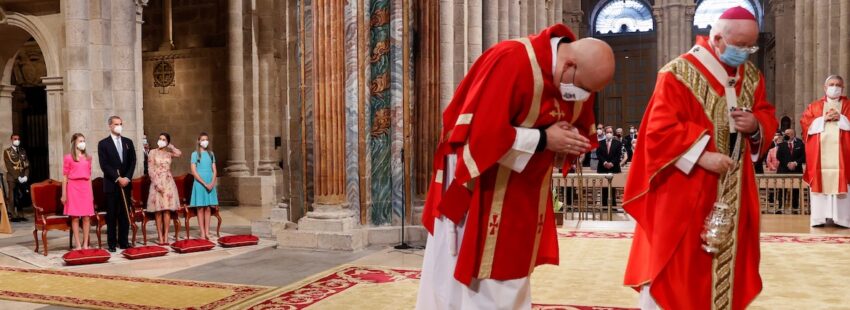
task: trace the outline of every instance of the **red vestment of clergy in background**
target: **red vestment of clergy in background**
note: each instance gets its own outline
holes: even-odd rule
[[[520,173],[497,162],[510,151],[516,137],[516,127],[545,129],[559,121],[569,121],[589,138],[596,133],[591,129],[594,123],[592,98],[584,102],[567,102],[562,100],[558,86],[553,83],[551,38],[565,37],[571,41],[576,38],[567,27],[559,24],[546,29],[542,33],[520,40],[504,41],[487,50],[473,65],[459,86],[451,102],[443,114],[443,130],[441,142],[435,155],[435,164],[423,214],[423,225],[433,234],[434,218],[443,215],[455,223],[465,223],[465,231],[455,267],[455,278],[468,286],[473,278],[507,280],[527,277],[538,264],[558,264],[558,250],[550,183],[556,155],[548,150],[535,153]],[[444,194],[443,187],[446,155],[457,155],[454,179]]]
[[[803,180],[808,183],[813,193],[823,193],[823,177],[821,171],[822,164],[821,147],[821,133],[809,135],[809,129],[817,118],[824,116],[824,106],[828,98],[824,97],[811,103],[804,112],[800,121],[802,130],[801,135],[805,144],[806,158],[806,165],[803,177]],[[846,193],[848,188],[848,179],[850,179],[850,170],[846,169],[847,165],[850,164],[850,152],[844,149],[850,145],[850,132],[843,130],[839,130],[839,164],[840,172],[838,175],[838,193]],[[850,119],[850,100],[843,96],[839,99],[842,103],[839,114]]]
[[[759,200],[754,175],[752,154],[764,155],[777,127],[773,106],[767,102],[763,76],[749,61],[737,68],[738,78],[735,87],[738,107],[750,107],[760,126],[763,140],[754,144],[746,135],[730,193],[737,193],[730,203],[740,202],[736,224],[737,232],[735,242],[727,253],[731,259],[725,261],[734,273],[726,275],[732,290],[716,289],[715,281],[721,281],[714,263],[721,255],[714,256],[703,250],[701,236],[706,218],[717,200],[720,176],[695,164],[688,174],[673,165],[706,134],[710,139],[704,150],[729,154],[734,145],[730,143],[728,112],[725,88],[693,52],[702,48],[703,57],[716,58],[705,37],[699,37],[696,48],[669,63],[659,71],[655,90],[642,121],[637,144],[624,193],[624,208],[637,222],[624,283],[638,290],[649,283],[651,295],[659,306],[666,309],[711,309],[713,303],[731,297],[731,309],[744,309],[762,289],[759,271]],[[751,152],[752,143],[760,148],[757,152]]]

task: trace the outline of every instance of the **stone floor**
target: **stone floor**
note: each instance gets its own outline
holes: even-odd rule
[[[337,252],[263,248],[238,255],[214,254],[184,259],[150,262],[141,261],[122,264],[120,269],[113,265],[96,265],[74,270],[102,274],[151,277],[272,286],[284,286],[298,281],[304,278],[342,264],[375,265],[408,268],[418,268],[422,265],[422,249],[402,250],[378,246],[355,252]],[[832,227],[820,228],[809,228],[807,216],[765,215],[762,219],[762,231],[767,232],[833,234],[850,235],[850,229]],[[259,210],[248,208],[232,208],[223,210],[224,224],[222,232],[236,234],[250,232],[250,220],[259,216]],[[566,221],[563,229],[591,231],[631,231],[635,223],[626,221],[602,222],[590,222]],[[31,222],[14,224],[15,234],[0,237],[0,247],[16,244],[32,246]],[[64,309],[58,307],[16,302],[0,301],[0,309]],[[32,267],[32,265],[4,255],[0,255],[0,266]],[[51,245],[52,251],[63,251],[67,249],[67,245]],[[50,238],[62,238],[64,233],[50,233]]]

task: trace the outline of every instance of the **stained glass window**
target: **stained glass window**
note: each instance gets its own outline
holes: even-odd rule
[[[650,7],[640,0],[611,0],[602,7],[598,12],[595,19],[594,28],[594,33],[603,35],[608,34],[616,34],[640,32],[646,32],[654,30],[652,14]]]
[[[701,29],[706,29],[717,20],[722,13],[727,9],[732,7],[739,6],[743,7],[758,17],[759,15],[753,5],[749,0],[702,0],[696,8],[694,19],[694,27]]]

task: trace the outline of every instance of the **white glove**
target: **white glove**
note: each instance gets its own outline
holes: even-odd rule
[[[28,179],[26,176],[21,176],[23,177],[19,177],[18,179],[20,183],[26,183]]]

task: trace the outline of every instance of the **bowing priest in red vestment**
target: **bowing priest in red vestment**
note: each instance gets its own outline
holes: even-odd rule
[[[766,153],[776,127],[774,108],[766,99],[765,84],[762,73],[746,58],[757,50],[758,25],[754,16],[743,8],[737,7],[725,11],[712,27],[709,37],[697,37],[697,43],[691,50],[668,63],[659,71],[655,90],[642,120],[639,137],[624,192],[624,208],[637,222],[624,283],[640,292],[640,307],[646,309],[744,309],[762,289],[759,271],[759,221],[760,211],[753,163]]]
[[[417,309],[531,309],[529,276],[538,264],[558,264],[558,250],[550,184],[553,167],[564,167],[567,172],[570,164],[577,156],[596,146],[592,93],[600,90],[613,78],[614,58],[610,45],[595,39],[577,39],[566,26],[558,24],[529,37],[498,43],[481,55],[461,82],[453,98],[443,114],[443,129],[422,220],[429,232],[417,305]]]
[[[845,168],[850,162],[850,151],[844,149],[850,147],[850,102],[847,97],[842,96],[844,81],[841,76],[834,75],[827,78],[824,85],[825,96],[811,103],[804,112],[801,121],[804,142],[806,146],[806,157],[807,163],[804,173],[804,180],[810,185],[811,195],[811,213],[810,222],[813,227],[826,224],[828,219],[832,219],[835,224],[846,227],[850,227],[850,199],[848,195],[848,180],[850,180],[850,169]]]

